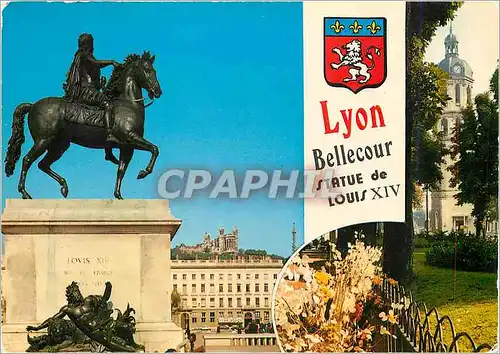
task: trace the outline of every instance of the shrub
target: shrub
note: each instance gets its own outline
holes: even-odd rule
[[[442,231],[438,231],[434,232],[429,233],[423,232],[415,234],[413,243],[415,248],[427,248],[431,247],[434,243],[442,241],[453,241],[455,237],[455,234],[462,235],[463,233],[452,232]]]
[[[490,272],[497,272],[498,266],[498,245],[495,239],[489,239],[481,237],[477,237],[472,234],[457,234],[456,266],[458,270]],[[452,233],[448,239],[440,240],[434,243],[430,248],[426,254],[426,260],[429,265],[446,268],[453,268],[455,259],[454,248],[454,238],[455,234]]]
[[[427,248],[430,246],[429,243],[427,236],[429,236],[425,233],[418,233],[414,235],[414,241],[413,239],[414,248]]]
[[[462,232],[455,232],[439,231],[435,231],[437,232],[430,233],[427,237],[428,241],[431,243],[439,242],[441,241],[454,240],[455,236],[456,233],[458,237],[465,234]]]
[[[449,268],[453,268],[453,264],[454,248],[453,242],[449,241],[439,241],[441,242],[434,243],[426,253],[426,262],[430,265],[438,267]]]

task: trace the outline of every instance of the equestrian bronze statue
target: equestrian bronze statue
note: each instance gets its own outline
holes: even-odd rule
[[[135,327],[134,309],[127,305],[127,309],[122,313],[118,308],[116,318],[112,317],[113,312],[112,304],[109,300],[111,294],[112,286],[110,282],[106,282],[105,290],[103,295],[90,295],[84,298],[77,283],[73,282],[66,289],[67,304],[62,307],[56,314],[37,326],[27,326],[27,340],[30,345],[26,351],[31,352],[85,351],[137,352],[146,350],[144,346],[136,343],[134,339]],[[29,332],[43,330],[47,328],[47,334],[31,337]]]
[[[26,188],[26,179],[28,171],[32,164],[45,153],[38,165],[40,169],[58,182],[63,196],[67,198],[68,188],[66,180],[52,169],[51,165],[61,158],[72,142],[87,148],[105,149],[106,159],[118,165],[118,169],[114,193],[115,198],[122,199],[121,190],[122,181],[135,149],[151,152],[151,157],[147,167],[139,172],[137,178],[141,179],[152,173],[159,151],[158,147],[144,138],[145,107],[143,93],[144,88],[151,100],[161,97],[162,92],[154,67],[155,56],[146,51],[141,55],[129,54],[122,65],[112,60],[97,60],[93,53],[93,37],[86,33],[79,36],[78,48],[64,84],[65,95],[61,97],[46,97],[34,103],[22,103],[14,110],[11,137],[9,141],[5,161],[5,172],[8,177],[14,174],[15,166],[21,155],[21,147],[25,140],[24,129],[26,113],[28,116],[28,125],[34,144],[23,159],[18,189],[24,199],[32,199]],[[110,65],[114,67],[109,83],[101,74],[101,69]],[[120,152],[119,161],[112,154],[112,148],[118,148]]]

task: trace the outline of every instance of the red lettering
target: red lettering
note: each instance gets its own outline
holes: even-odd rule
[[[346,112],[346,110],[341,110],[341,114],[347,131],[346,133],[343,133],[344,138],[349,138],[351,134],[352,113],[352,109],[348,109],[349,114],[347,117]]]
[[[368,123],[368,119],[366,111],[362,108],[361,108],[357,110],[356,117],[356,123],[359,129],[362,130],[363,130],[367,127]],[[364,121],[363,123],[360,118],[361,117],[362,117]]]
[[[322,108],[323,122],[324,122],[325,134],[337,133],[339,130],[339,123],[337,122],[333,130],[331,128],[327,106],[327,101],[321,101],[320,103]]]
[[[384,118],[381,107],[379,105],[375,105],[370,108],[371,113],[372,125],[373,128],[378,127],[376,117],[376,115],[378,115],[380,123],[380,127],[385,127],[385,123]]]
[[[342,135],[346,139],[351,137],[353,125],[353,108],[340,110],[343,122],[342,126],[343,130]],[[322,109],[323,121],[325,130],[325,134],[339,133],[339,118],[335,123],[333,129],[332,128],[326,101],[320,101]],[[382,109],[379,105],[370,106],[371,122],[370,128],[386,127],[382,110]],[[367,111],[363,108],[358,108],[355,113],[356,115],[356,125],[358,130],[362,131],[368,128],[369,120]]]

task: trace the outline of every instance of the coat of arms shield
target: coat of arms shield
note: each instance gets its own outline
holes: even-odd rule
[[[366,18],[326,17],[324,21],[324,74],[326,82],[333,87],[344,87],[350,90],[355,94],[366,88],[375,88],[380,86],[384,83],[387,73],[386,50],[386,36],[387,24],[386,18],[378,17]]]

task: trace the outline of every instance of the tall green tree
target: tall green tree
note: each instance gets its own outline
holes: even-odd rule
[[[474,222],[477,236],[484,232],[484,222],[490,217],[495,216],[490,214],[495,211],[498,189],[498,68],[490,81],[490,92],[480,94],[475,97],[475,107],[470,105],[462,111],[463,123],[455,128],[452,140],[451,157],[457,161],[448,168],[452,172],[451,187],[458,187],[459,191],[455,196],[459,206],[468,203],[474,204],[472,214],[475,218]]]
[[[171,294],[171,305],[172,313],[174,313],[181,309],[181,297],[179,293],[174,289]]]
[[[493,98],[496,104],[498,105],[498,90],[499,80],[498,73],[498,69],[496,69],[490,81],[490,90],[493,94]]]
[[[428,186],[436,186],[442,178],[440,166],[447,151],[438,134],[432,132],[446,104],[448,97],[446,88],[448,75],[434,65],[424,61],[425,51],[435,34],[437,28],[445,25],[452,19],[462,2],[407,2],[406,7],[406,107],[405,111],[406,133],[405,190],[405,223],[384,223],[384,244],[383,267],[385,272],[395,280],[404,281],[408,279],[412,273],[413,231],[413,219],[412,204],[414,197],[414,187],[416,183]]]

